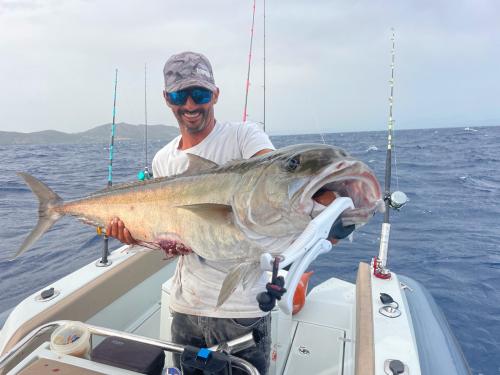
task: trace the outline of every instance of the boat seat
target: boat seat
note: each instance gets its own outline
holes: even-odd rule
[[[359,265],[356,282],[356,333],[355,356],[355,375],[371,375],[375,374],[374,332],[373,319],[371,276],[371,268],[369,264],[361,262]]]

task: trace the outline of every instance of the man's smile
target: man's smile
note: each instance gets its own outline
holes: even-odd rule
[[[181,114],[188,119],[190,121],[196,120],[200,118],[202,116],[202,112],[197,110],[198,111],[186,111]]]

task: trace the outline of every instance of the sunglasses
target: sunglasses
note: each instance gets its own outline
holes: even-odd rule
[[[212,98],[212,91],[205,88],[197,87],[189,88],[168,93],[166,93],[166,97],[169,102],[174,105],[178,106],[186,104],[188,96],[192,98],[193,102],[198,105],[202,104],[206,104],[210,102]]]

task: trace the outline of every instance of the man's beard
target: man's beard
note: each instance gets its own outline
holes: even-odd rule
[[[179,111],[180,122],[189,133],[194,134],[198,133],[202,131],[206,128],[208,121],[209,115],[209,111],[201,109],[199,109],[195,111]],[[201,115],[200,122],[198,126],[194,126],[193,124],[186,120],[184,116],[182,116],[186,113],[198,113]]]

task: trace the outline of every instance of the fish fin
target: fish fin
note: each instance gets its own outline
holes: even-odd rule
[[[148,180],[140,181],[134,181],[126,182],[115,185],[109,186],[102,189],[98,190],[91,194],[91,196],[97,196],[101,195],[108,194],[111,192],[119,192],[119,191],[141,186],[148,185],[153,180],[149,179]],[[165,180],[169,178],[167,177],[164,177],[160,178],[155,178],[154,180],[158,181],[159,180]]]
[[[138,240],[136,245],[137,245],[143,248],[145,248],[151,250],[161,250],[161,248],[159,244],[154,242],[139,241]]]
[[[18,175],[24,179],[27,184],[39,200],[39,216],[38,221],[35,227],[24,241],[16,253],[11,259],[12,260],[23,254],[26,251],[63,215],[53,210],[53,207],[62,203],[62,199],[45,184],[34,177],[26,173],[19,172]]]
[[[204,220],[209,220],[211,223],[216,224],[232,222],[232,208],[230,205],[218,204],[205,203],[203,204],[195,204],[189,205],[175,206],[178,208],[185,209],[197,215]]]
[[[198,155],[187,153],[188,161],[189,159],[189,164],[187,170],[182,174],[189,174],[198,172],[213,168],[215,168],[219,166],[218,164],[210,160],[204,158]]]
[[[160,250],[160,248],[155,246],[150,243],[143,242],[139,242],[136,244],[130,245],[121,251],[121,253],[128,254],[133,254],[152,251],[153,250]]]
[[[260,267],[260,262],[253,262],[247,273],[244,276],[242,284],[245,290],[250,287],[250,288],[259,280],[263,273],[263,272]]]
[[[232,267],[229,271],[222,284],[219,294],[216,307],[217,308],[227,301],[227,300],[241,283],[243,285],[245,289],[253,280],[254,283],[257,279],[253,276],[258,272],[260,277],[261,271],[258,267],[258,263],[253,261],[251,262],[245,262]]]

